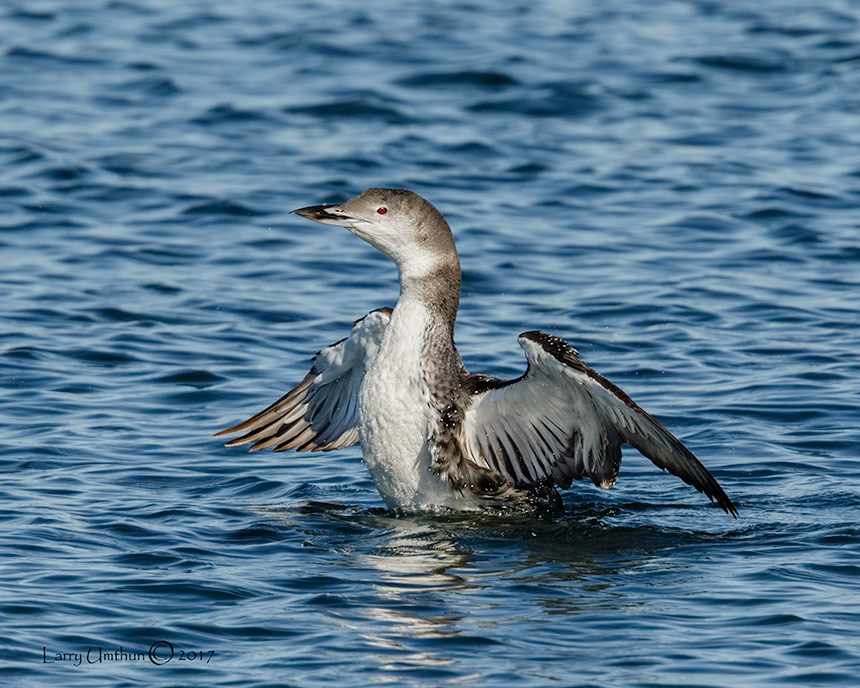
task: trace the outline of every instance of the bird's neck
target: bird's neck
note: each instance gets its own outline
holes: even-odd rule
[[[429,323],[453,344],[453,332],[459,303],[461,279],[460,267],[456,254],[441,261],[423,266],[421,270],[400,268],[401,293],[398,303],[398,309],[402,306],[409,308],[419,307],[428,310],[430,317]]]

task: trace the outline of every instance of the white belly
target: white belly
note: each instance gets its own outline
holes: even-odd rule
[[[431,458],[427,442],[429,425],[433,420],[428,389],[422,370],[422,334],[430,313],[420,304],[401,304],[397,307],[387,328],[379,354],[365,376],[359,398],[360,438],[364,459],[382,497],[390,508],[407,511],[446,508],[463,508],[462,498],[429,470]]]

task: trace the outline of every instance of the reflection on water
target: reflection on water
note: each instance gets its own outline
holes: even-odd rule
[[[467,579],[455,571],[465,567],[472,553],[462,550],[452,536],[440,529],[406,519],[382,518],[385,530],[377,535],[372,549],[355,553],[351,566],[373,568],[377,573],[372,586],[375,592],[374,603],[365,608],[368,624],[345,625],[359,632],[370,644],[399,650],[396,662],[391,662],[390,657],[379,656],[378,660],[381,670],[396,672],[409,665],[431,667],[455,665],[455,660],[441,652],[427,649],[417,652],[408,650],[409,641],[458,636],[461,616],[455,609],[445,609],[443,591],[463,590],[473,586]]]
[[[698,536],[650,527],[633,528],[610,525],[594,514],[552,521],[516,516],[500,517],[476,514],[394,517],[379,510],[371,512],[335,504],[306,503],[293,507],[271,507],[258,512],[296,533],[309,546],[326,548],[346,575],[347,588],[340,596],[341,604],[327,607],[339,626],[360,636],[369,648],[384,650],[374,660],[383,671],[398,673],[410,667],[457,667],[459,672],[467,670],[462,647],[501,647],[522,641],[516,628],[535,621],[535,613],[546,617],[571,616],[594,621],[602,615],[622,613],[642,607],[641,593],[631,581],[647,575],[655,587],[676,585],[684,567],[665,553],[682,541],[695,542]]]

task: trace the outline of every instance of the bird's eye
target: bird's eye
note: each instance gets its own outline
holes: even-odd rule
[[[376,212],[381,215],[383,215],[387,213],[388,211],[386,207],[379,207]]]

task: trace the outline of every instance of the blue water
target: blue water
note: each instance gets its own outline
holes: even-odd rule
[[[0,625],[0,684],[30,687],[221,686],[856,686],[860,675],[860,395],[860,6],[848,0],[749,2],[726,0],[479,3],[108,0],[6,0],[0,8]],[[481,517],[394,517],[387,513],[355,447],[330,454],[253,454],[223,447],[211,434],[272,402],[305,374],[314,351],[346,335],[354,319],[397,299],[394,267],[355,236],[287,214],[291,208],[347,198],[372,185],[405,186],[425,195],[448,216],[460,248],[465,289],[456,340],[470,369],[510,377],[524,368],[515,335],[538,327],[567,338],[598,368],[677,433],[704,461],[739,506],[740,519],[729,518],[694,491],[628,449],[614,490],[579,483],[565,494],[566,515],[554,521]]]

